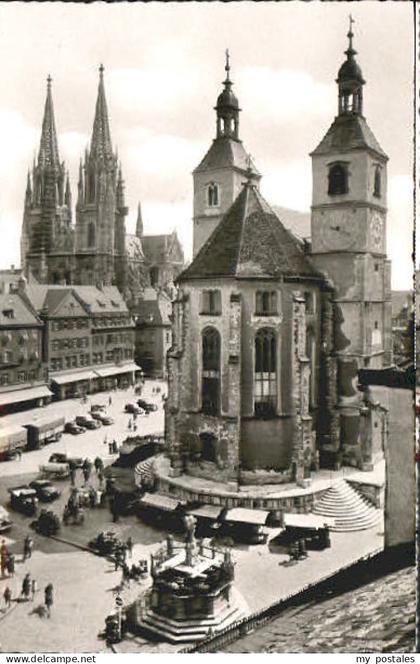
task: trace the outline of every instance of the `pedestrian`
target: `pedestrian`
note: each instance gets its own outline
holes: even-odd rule
[[[112,404],[112,397],[110,394],[108,400],[108,405],[111,406]]]
[[[128,430],[131,431],[132,426],[132,422],[131,417],[128,422]]]
[[[307,557],[308,555],[306,545],[306,540],[303,538],[299,540],[298,545],[298,555],[299,559],[302,559]]]
[[[24,544],[24,548],[23,561],[26,561],[27,558],[31,558],[32,557],[33,545],[33,541],[29,534],[25,537]]]
[[[88,482],[90,477],[91,471],[91,467],[87,464],[82,467],[82,471],[84,479],[84,482],[85,486]]]
[[[15,557],[13,554],[9,554],[8,558],[7,559],[7,571],[9,575],[9,576],[13,577],[15,572]]]
[[[112,450],[113,454],[117,454],[118,452],[118,445],[116,440],[114,440],[112,444]]]
[[[108,443],[107,435],[105,435],[103,442],[104,445],[107,445]]]
[[[127,551],[130,557],[131,559],[133,555],[133,541],[131,536],[129,536],[126,541],[126,545]]]
[[[99,470],[98,475],[98,479],[100,487],[102,488],[104,481],[104,477],[103,470]]]
[[[126,581],[127,582],[129,586],[130,582],[130,570],[127,564],[125,563],[123,563],[122,568],[122,583],[123,585]]]
[[[97,476],[99,473],[99,471],[103,469],[103,462],[101,458],[100,457],[96,457],[94,461],[94,465]]]
[[[3,578],[6,574],[7,568],[7,563],[9,555],[9,552],[4,539],[3,538],[2,543],[0,549],[0,561],[1,575]]]
[[[133,425],[133,432],[136,432],[137,430],[137,425],[135,422]]]
[[[22,589],[21,593],[23,596],[24,600],[28,601],[30,596],[31,590],[31,582],[30,573],[27,573],[24,578],[22,584]]]
[[[76,483],[76,469],[73,465],[71,468],[70,466],[70,476],[71,486],[73,486],[74,487]]]
[[[45,604],[47,611],[48,618],[52,617],[51,616],[51,608],[53,605],[53,591],[54,591],[52,583],[49,583],[45,588],[44,592],[45,600]]]
[[[7,609],[11,607],[12,598],[12,594],[10,589],[7,585],[4,591],[3,596],[6,608]]]
[[[111,443],[108,443],[109,454],[112,455],[113,453],[113,442],[109,442]]]
[[[31,600],[34,601],[35,595],[38,589],[37,581],[34,579],[32,579],[31,584]]]

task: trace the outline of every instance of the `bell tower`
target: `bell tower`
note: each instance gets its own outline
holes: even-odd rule
[[[361,69],[355,58],[356,52],[353,46],[353,20],[350,16],[346,57],[338,72],[338,113],[322,141],[312,153],[313,190],[311,220],[312,258],[315,265],[334,286],[333,304],[334,318],[334,360],[336,364],[338,397],[336,406],[340,421],[341,441],[336,441],[348,462],[356,451],[358,434],[359,396],[357,388],[357,373],[360,368],[382,368],[390,365],[392,358],[390,264],[386,256],[386,223],[387,157],[369,127],[363,114],[363,87],[365,83]]]
[[[244,148],[239,136],[239,116],[240,110],[238,100],[232,89],[233,82],[230,78],[230,54],[226,50],[226,60],[225,65],[226,77],[223,83],[224,88],[219,96],[215,107],[216,115],[216,137],[206,155],[194,171],[193,255],[195,256],[214,230],[227,210],[237,197],[242,188],[242,184],[250,169],[252,181],[258,186],[261,176]]]

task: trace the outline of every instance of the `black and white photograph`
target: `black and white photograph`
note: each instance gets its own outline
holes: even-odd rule
[[[13,662],[3,654],[79,653],[77,662],[101,662],[105,656],[209,653],[228,654],[354,654],[357,662],[409,662],[416,651],[416,514],[419,454],[420,388],[415,359],[420,360],[420,273],[415,256],[416,45],[419,16],[414,2],[367,0],[359,2],[281,0],[277,2],[0,2],[0,603],[0,661]]]

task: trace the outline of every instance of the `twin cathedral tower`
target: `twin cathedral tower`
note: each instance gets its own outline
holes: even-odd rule
[[[229,480],[242,474],[259,472],[259,482],[276,481],[305,480],[314,464],[329,466],[343,462],[367,469],[382,455],[386,425],[362,402],[356,385],[359,368],[382,368],[392,364],[390,267],[385,248],[386,223],[387,157],[366,122],[363,106],[364,77],[355,57],[351,23],[345,59],[338,73],[338,112],[323,139],[311,154],[313,179],[310,243],[301,241],[285,226],[259,192],[261,176],[240,139],[239,104],[233,89],[228,56],[224,84],[216,104],[216,135],[207,153],[194,171],[193,234],[193,261],[178,277],[178,294],[173,306],[172,346],[168,355],[169,390],[165,424],[173,475],[182,473]],[[44,283],[116,284],[124,295],[133,297],[145,282],[141,216],[134,237],[126,234],[125,221],[127,213],[121,167],[112,148],[101,67],[97,102],[91,142],[80,165],[75,223],[73,227],[69,181],[59,157],[49,79],[38,161],[28,176],[22,237],[22,261],[26,275]]]

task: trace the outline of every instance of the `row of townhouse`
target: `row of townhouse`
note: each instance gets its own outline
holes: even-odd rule
[[[140,368],[134,361],[134,334],[135,325],[124,301],[116,287],[70,286],[60,286],[29,284],[22,278],[14,292],[0,295],[0,410],[2,414],[43,404],[53,398],[60,399],[82,396],[86,394],[125,386],[133,383]]]

